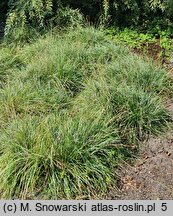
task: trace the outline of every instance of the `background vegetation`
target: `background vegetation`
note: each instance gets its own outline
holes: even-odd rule
[[[135,0],[125,0],[127,1],[121,0],[86,0],[82,1],[64,0],[47,0],[49,1],[41,0],[28,1],[18,0],[20,1],[12,0],[7,1],[1,0],[1,7],[6,12],[7,8],[11,11],[15,10],[22,11],[28,10],[29,7],[39,15],[39,13],[42,13],[42,18],[45,15],[49,14],[50,11],[54,12],[58,9],[62,7],[70,6],[72,8],[76,9],[76,8],[80,9],[85,16],[88,15],[92,21],[96,21],[99,17],[99,16],[103,14],[112,16],[111,17],[112,22],[119,24],[127,25],[140,24],[144,21],[152,21],[153,19],[162,21],[163,22],[168,21],[172,22],[172,0],[141,0],[143,1]],[[123,17],[125,19],[120,19]]]
[[[19,39],[21,37],[27,37],[29,29],[33,35],[33,30],[44,30],[53,26],[59,26],[63,27],[71,21],[76,21],[72,23],[74,23],[79,19],[81,23],[81,17],[76,14],[78,10],[84,15],[85,19],[88,23],[92,23],[96,25],[100,24],[100,23],[105,25],[124,28],[124,27],[139,28],[143,30],[151,30],[155,31],[168,29],[172,29],[173,19],[173,4],[172,0],[162,0],[164,1],[156,0],[117,0],[86,0],[82,1],[64,0],[47,0],[49,1],[41,0],[26,1],[22,0],[10,0],[8,1],[2,0],[0,4],[1,12],[1,20],[6,18],[6,33],[9,37],[13,36],[15,39]]]

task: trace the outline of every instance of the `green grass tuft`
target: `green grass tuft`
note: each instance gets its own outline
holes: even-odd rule
[[[131,155],[131,146],[138,145],[140,140],[144,140],[150,134],[156,135],[165,129],[169,121],[169,115],[166,111],[163,104],[172,91],[172,82],[165,70],[156,67],[150,62],[146,62],[126,49],[106,40],[104,34],[92,28],[72,30],[68,33],[57,35],[56,31],[51,33],[32,44],[27,44],[22,47],[18,47],[13,50],[6,48],[1,48],[0,53],[1,64],[0,75],[0,180],[0,194],[1,198],[9,199],[15,197],[24,199],[29,198],[57,199],[98,198],[106,193],[107,189],[116,184],[116,169],[121,159],[125,160]]]

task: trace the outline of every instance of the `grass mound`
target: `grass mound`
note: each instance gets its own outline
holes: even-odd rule
[[[115,169],[118,165],[119,160],[126,159],[130,154],[131,145],[137,145],[140,140],[144,139],[150,134],[159,134],[167,125],[170,118],[163,105],[164,100],[171,92],[172,84],[167,74],[164,70],[154,67],[151,62],[146,62],[137,56],[129,53],[127,49],[118,46],[106,40],[104,36],[100,31],[91,28],[87,28],[60,35],[52,33],[34,43],[12,51],[7,48],[1,48],[0,57],[2,66],[0,70],[0,153],[0,190],[1,198],[10,198],[14,197],[23,198],[36,197],[48,199],[57,199],[64,198],[69,199],[98,197],[105,193],[110,186],[115,184],[116,176]]]

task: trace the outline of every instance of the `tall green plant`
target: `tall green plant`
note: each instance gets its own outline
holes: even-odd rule
[[[61,0],[31,0],[33,1],[27,0],[28,1],[22,0],[17,1],[15,0],[9,0],[9,8],[10,8],[6,22],[5,34],[6,38],[13,42],[18,41],[24,40],[24,41],[28,40],[36,34],[32,33],[39,33],[50,27],[58,26],[60,27],[75,26],[79,24],[82,24],[83,20],[82,16],[79,12],[79,10],[75,10],[68,7],[64,7]]]
[[[9,3],[9,8],[10,8],[6,22],[5,35],[7,36],[14,34],[14,32],[19,34],[19,36],[23,34],[28,26],[30,25],[33,27],[43,27],[45,23],[45,18],[52,13],[52,7],[53,5],[52,0],[46,0],[48,1],[40,0],[36,0],[28,1],[22,0],[18,1],[10,0]]]

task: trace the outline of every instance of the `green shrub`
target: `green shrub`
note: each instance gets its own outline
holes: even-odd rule
[[[30,40],[37,38],[51,28],[57,26],[62,28],[75,27],[79,25],[83,25],[84,21],[83,17],[79,12],[79,10],[72,9],[67,7],[63,7],[61,1],[54,1],[50,0],[46,1],[42,0],[26,1],[22,0],[18,1],[9,0],[9,10],[8,15],[6,21],[5,34],[5,38],[8,43],[10,42],[15,43],[15,42],[19,43],[24,42],[30,42]]]

